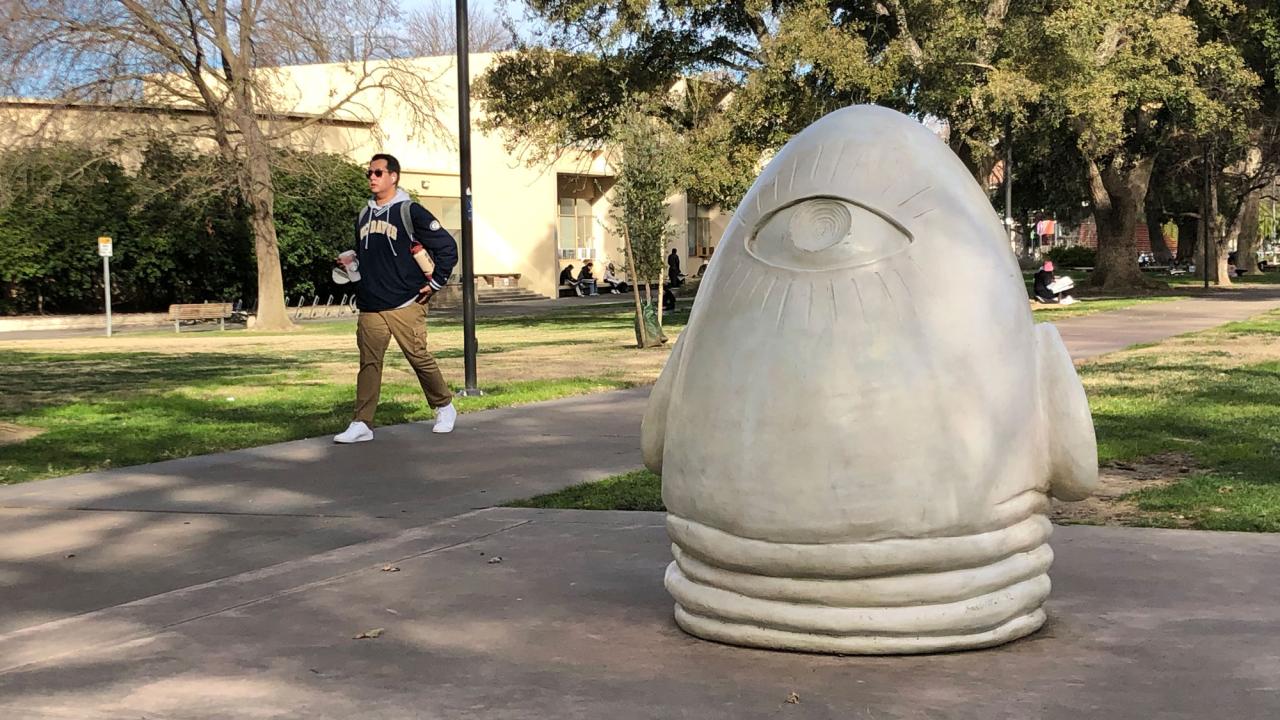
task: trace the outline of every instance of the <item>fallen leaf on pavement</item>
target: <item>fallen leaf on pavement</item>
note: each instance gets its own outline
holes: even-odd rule
[[[380,568],[384,572],[399,572],[401,568],[391,565],[387,565]]]
[[[796,692],[791,692],[786,699],[786,703],[791,704],[799,704],[800,700],[799,696]]]
[[[384,628],[377,628],[363,632],[353,637],[353,639],[372,639],[377,638],[384,632]]]
[[[499,556],[495,556],[487,560],[488,564],[497,564],[502,562],[502,558]]]

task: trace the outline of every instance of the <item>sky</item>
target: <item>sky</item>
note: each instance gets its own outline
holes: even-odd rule
[[[513,18],[518,20],[522,16],[525,5],[519,0],[468,0],[468,9],[484,9],[495,13],[504,10]],[[454,0],[401,0],[401,7],[408,11],[422,6],[443,3],[450,7],[455,5]]]

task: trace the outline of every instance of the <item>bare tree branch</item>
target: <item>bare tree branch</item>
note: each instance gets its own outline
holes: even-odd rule
[[[451,55],[456,52],[456,35],[455,12],[453,5],[445,0],[432,0],[407,15],[401,34],[404,39],[406,51],[403,55],[422,56],[436,56]],[[516,39],[505,23],[503,18],[482,6],[471,7],[468,16],[468,43],[470,52],[475,53],[495,52],[512,49]]]
[[[235,185],[248,205],[258,263],[259,324],[263,327],[288,327],[273,216],[274,194],[272,172],[282,149],[316,142],[319,126],[356,112],[374,118],[386,96],[407,100],[412,127],[440,131],[430,73],[407,61],[392,58],[404,43],[382,33],[381,27],[398,27],[398,10],[377,0],[94,0],[92,0],[16,0],[6,7],[8,21],[0,29],[0,79],[6,94],[54,99],[46,118],[28,119],[23,134],[49,134],[75,121],[82,125],[70,130],[82,137],[97,137],[97,129],[85,122],[85,104],[136,110],[158,104],[169,105],[175,118],[188,110],[203,111],[185,120],[163,123],[171,135],[211,139],[228,173],[224,180]],[[281,64],[330,60],[336,56],[348,61],[342,69],[329,75],[330,91],[323,101],[293,85]],[[306,99],[306,114],[293,112]]]

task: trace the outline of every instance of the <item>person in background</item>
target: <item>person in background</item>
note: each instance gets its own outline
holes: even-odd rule
[[[610,262],[606,266],[603,281],[604,286],[610,293],[615,294],[624,293],[630,291],[630,285],[618,277],[614,264]]]
[[[1054,264],[1050,261],[1046,261],[1043,265],[1041,270],[1035,273],[1033,281],[1033,293],[1037,301],[1048,304],[1072,304],[1077,301],[1063,290],[1054,289],[1058,279],[1054,273]]]
[[[574,277],[574,267],[571,263],[561,271],[559,278],[559,284],[571,288],[577,296],[582,297],[582,289],[578,282]]]
[[[681,268],[679,255],[677,249],[673,248],[667,257],[669,284],[673,287],[681,287],[684,278]]]
[[[586,259],[577,278],[577,283],[582,295],[597,295],[594,273],[593,260]]]

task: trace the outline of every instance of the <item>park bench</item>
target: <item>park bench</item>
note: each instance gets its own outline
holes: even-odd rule
[[[490,287],[518,287],[521,276],[521,273],[480,273],[475,275],[476,279],[484,282]]]
[[[183,321],[218,320],[220,330],[225,330],[225,319],[232,314],[232,305],[228,303],[202,303],[198,304],[172,304],[169,308],[169,318],[174,321],[175,332],[180,332],[180,326]]]

